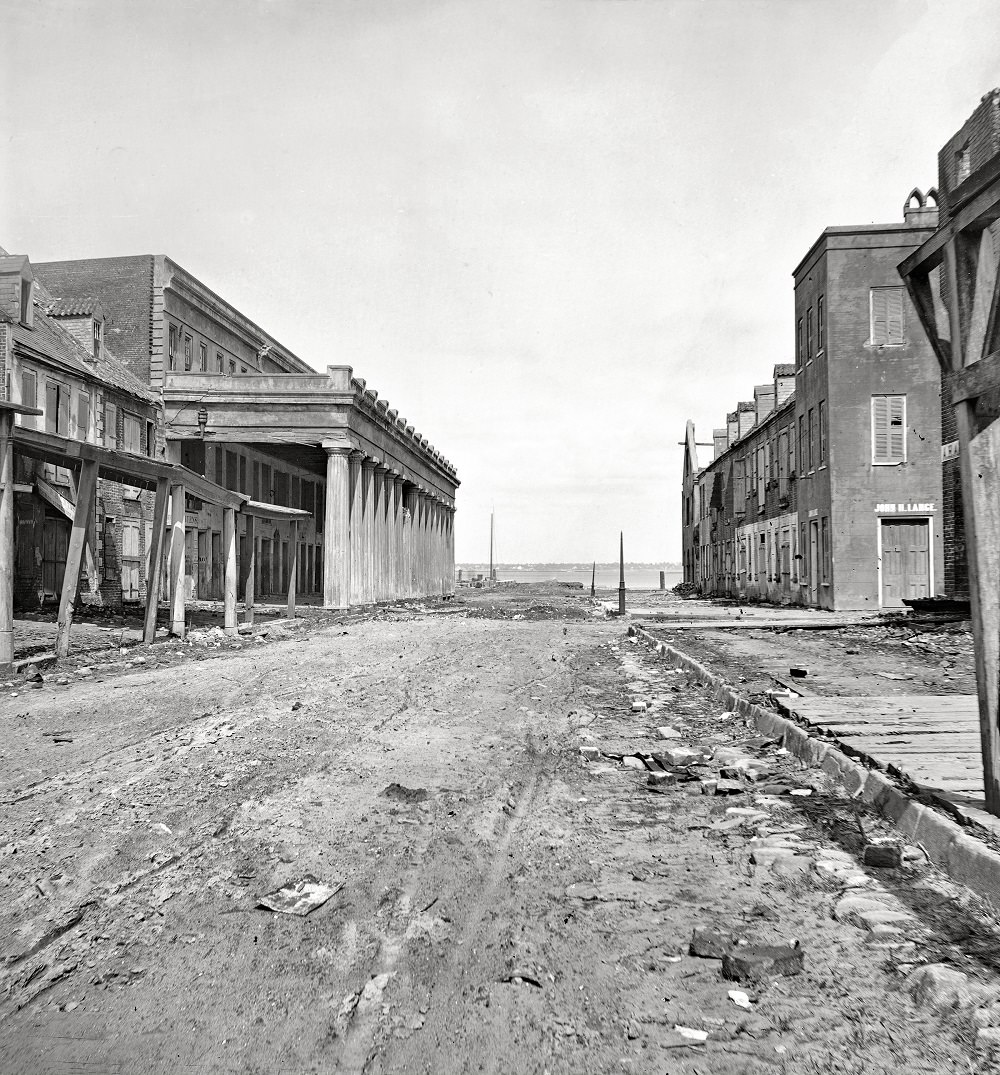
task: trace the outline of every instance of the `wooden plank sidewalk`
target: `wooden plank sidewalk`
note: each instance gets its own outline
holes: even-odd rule
[[[978,706],[976,695],[894,696],[818,696],[775,699],[785,714],[823,738],[831,738],[872,763],[910,779],[919,788],[961,809],[981,810],[985,807]]]

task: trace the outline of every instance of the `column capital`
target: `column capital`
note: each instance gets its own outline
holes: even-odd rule
[[[324,450],[329,454],[342,454],[347,455],[355,450],[349,439],[345,436],[331,436],[322,438],[321,444]]]
[[[349,456],[349,461],[354,464],[360,465],[366,454],[360,449],[352,449]]]
[[[406,480],[402,473],[397,472],[393,472],[393,477],[394,481],[397,485],[401,487],[405,484]]]
[[[365,456],[362,460],[362,466],[367,470],[374,470],[378,466],[380,461],[375,457]]]

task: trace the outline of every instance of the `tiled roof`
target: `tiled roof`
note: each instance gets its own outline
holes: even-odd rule
[[[54,299],[46,309],[46,313],[52,317],[84,316],[92,314],[96,308],[100,306],[99,301],[91,296],[86,297]]]
[[[96,362],[76,339],[61,327],[56,320],[49,318],[37,304],[33,318],[33,326],[29,328],[16,321],[12,322],[15,346],[19,345],[29,348],[43,356],[49,356],[82,377],[102,382],[148,402],[155,403],[158,398],[112,355],[105,352]]]
[[[773,377],[791,376],[795,374],[795,367],[793,363],[781,363],[774,366]]]

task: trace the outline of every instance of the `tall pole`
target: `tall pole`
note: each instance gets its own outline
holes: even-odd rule
[[[491,584],[494,580],[494,566],[493,562],[494,554],[494,515],[491,511],[490,547],[489,580]]]
[[[624,561],[623,538],[623,532],[620,532],[620,572],[619,595],[619,615],[625,615],[625,584]]]
[[[591,590],[590,594],[591,598],[595,597],[596,564],[596,561],[593,562],[592,577]]]

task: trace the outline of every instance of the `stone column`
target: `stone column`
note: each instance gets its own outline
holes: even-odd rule
[[[372,600],[377,603],[385,600],[385,552],[386,478],[388,470],[383,463],[376,466],[374,473],[373,522],[374,530],[373,583]]]
[[[378,460],[370,457],[362,460],[362,498],[363,502],[361,559],[363,564],[362,602],[366,604],[373,603],[374,557],[374,500],[375,470]]]
[[[350,583],[350,533],[349,528],[350,506],[349,457],[352,450],[349,444],[331,444],[325,441],[323,446],[327,453],[326,494],[326,510],[324,532],[324,608],[346,609],[349,605]]]
[[[393,529],[394,545],[394,561],[393,584],[394,594],[397,599],[406,597],[405,569],[403,539],[404,513],[403,491],[404,487],[404,480],[401,474],[394,473],[394,493],[396,510]]]
[[[455,580],[454,535],[454,519],[455,509],[453,505],[448,505],[446,511],[446,592],[453,595],[456,591]]]
[[[350,560],[351,568],[349,601],[352,606],[364,603],[364,506],[362,468],[363,452],[355,451],[349,456],[349,475],[351,502],[349,525],[350,533]]]
[[[404,591],[407,597],[412,597],[416,596],[415,577],[415,535],[417,503],[417,494],[416,487],[411,484],[405,489],[405,506],[407,513],[407,517],[404,522]]]
[[[390,469],[386,476],[386,506],[385,583],[385,599],[390,602],[397,598],[396,580],[396,516],[397,512],[396,489],[396,471]]]

